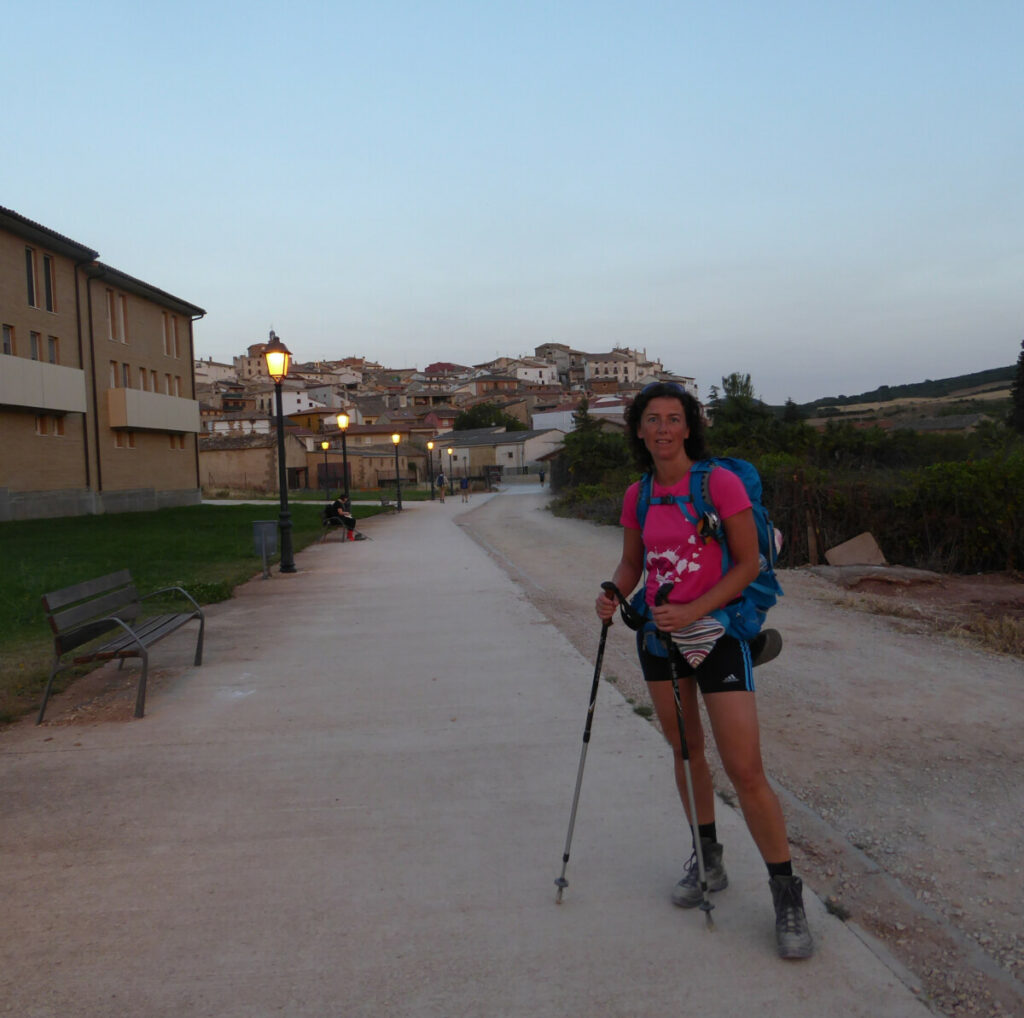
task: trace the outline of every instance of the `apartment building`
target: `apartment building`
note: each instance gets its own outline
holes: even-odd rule
[[[139,510],[199,502],[197,433],[200,429],[199,403],[195,400],[193,323],[204,310],[97,260],[98,252],[0,206],[0,440],[0,520]]]

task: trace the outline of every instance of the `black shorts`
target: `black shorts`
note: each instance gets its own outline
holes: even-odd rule
[[[751,654],[748,642],[739,640],[724,634],[697,669],[693,668],[673,645],[671,650],[677,662],[677,673],[680,678],[693,677],[703,695],[714,693],[734,691],[754,691]],[[645,680],[649,682],[671,681],[672,674],[668,658],[658,657],[640,648],[640,662]]]

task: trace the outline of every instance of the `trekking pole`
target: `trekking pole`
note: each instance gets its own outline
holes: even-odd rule
[[[698,870],[698,875],[702,896],[702,902],[699,907],[706,917],[706,929],[711,930],[715,929],[711,913],[714,907],[710,900],[698,823],[695,796],[692,780],[689,751],[685,735],[685,729],[679,687],[678,667],[670,633],[659,630],[659,636],[665,646],[669,659],[671,674],[671,681],[675,704],[680,742],[680,753],[684,768],[685,781],[689,806],[689,818]],[[660,605],[665,603],[672,589],[672,583],[664,583],[656,593],[655,604]]]
[[[602,624],[598,649],[583,736],[577,776],[565,846],[563,854],[561,875],[554,881],[558,888],[556,903],[561,904],[563,893],[568,884],[565,876],[574,828],[581,787],[584,768],[590,737],[607,635],[611,622],[609,621]],[[602,588],[607,590],[611,583],[603,583]]]
[[[634,631],[640,630],[645,622],[644,617],[634,610],[617,586],[612,581],[606,581],[600,585],[608,594],[613,595],[618,602],[621,616],[628,628]]]

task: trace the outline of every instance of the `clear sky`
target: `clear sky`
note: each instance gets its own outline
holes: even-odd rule
[[[196,355],[227,361],[275,328],[299,360],[360,355],[394,366],[419,366],[440,359],[472,364],[555,340],[594,353],[619,345],[638,347],[699,382],[701,395],[732,371],[750,372],[757,392],[770,402],[799,401],[1013,364],[1024,333],[1024,3],[1018,0],[672,2],[585,0],[375,0],[371,2],[51,2],[5,5],[3,16],[1,204],[98,250],[103,261],[208,310],[196,327]]]

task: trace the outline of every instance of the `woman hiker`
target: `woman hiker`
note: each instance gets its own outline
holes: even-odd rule
[[[639,467],[653,473],[652,500],[641,530],[636,511],[640,487],[639,481],[626,490],[620,522],[623,527],[623,553],[611,579],[626,594],[636,587],[647,565],[646,601],[655,624],[664,632],[685,631],[737,597],[759,573],[759,552],[751,504],[741,479],[721,466],[710,473],[711,500],[723,522],[732,565],[722,574],[722,551],[717,541],[704,542],[676,504],[654,505],[655,497],[689,494],[689,471],[694,462],[706,457],[701,407],[693,396],[675,383],[655,383],[640,391],[627,413],[627,436]],[[814,951],[802,900],[802,882],[793,872],[784,817],[762,767],[750,644],[720,634],[695,668],[681,652],[678,640],[673,640],[682,709],[708,890],[721,892],[728,883],[715,821],[715,795],[696,696],[700,690],[723,766],[736,791],[746,824],[766,865],[776,914],[776,942],[781,958],[808,958]],[[650,654],[640,645],[640,663],[663,732],[675,751],[675,780],[685,809],[687,798],[669,659]],[[703,899],[695,848],[673,893],[673,903],[684,908],[699,906]],[[612,622],[617,604],[604,590],[594,605],[601,622]],[[655,595],[666,581],[674,585],[666,603],[655,606]],[[778,644],[771,652],[758,649],[764,660],[778,652]]]

